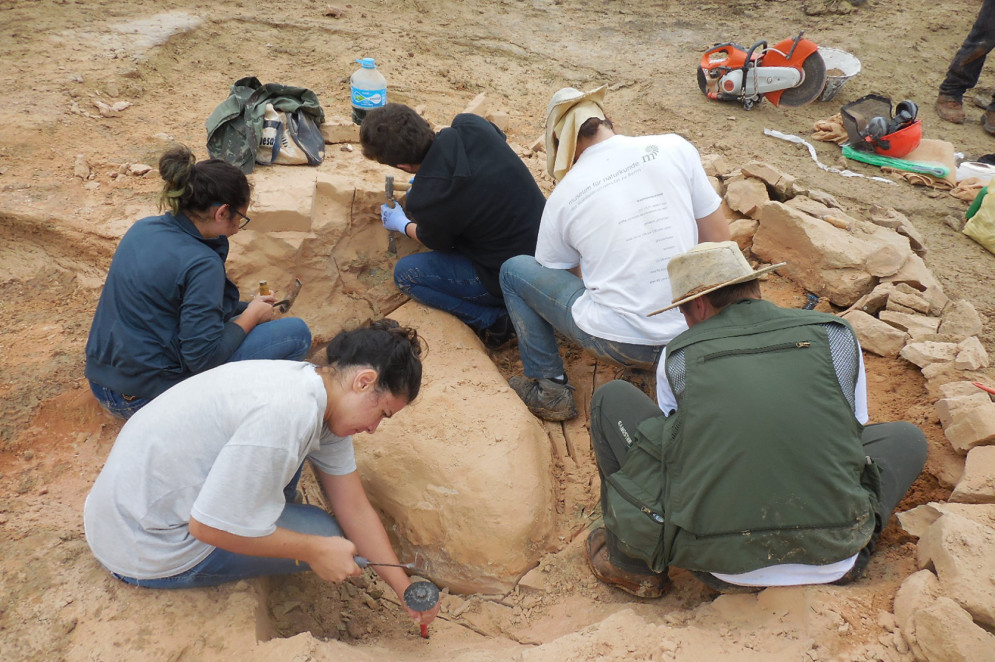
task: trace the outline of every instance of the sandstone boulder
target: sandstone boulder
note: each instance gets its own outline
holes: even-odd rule
[[[928,528],[942,515],[950,513],[956,514],[976,522],[986,527],[995,527],[995,504],[966,504],[946,502],[931,502],[897,514],[901,528],[909,534],[920,538],[924,536]]]
[[[954,448],[962,452],[966,452],[977,446],[988,445],[995,442],[995,403],[990,403],[971,408],[963,411],[959,411],[952,415],[952,419],[950,425],[944,429],[944,434]]]
[[[925,568],[930,565],[935,568],[943,594],[953,599],[970,614],[973,619],[986,628],[995,626],[995,528],[985,526],[960,515],[949,513],[943,515],[928,528],[917,544],[917,556],[920,568]]]
[[[913,342],[906,345],[902,348],[900,355],[907,360],[921,368],[931,364],[952,361],[956,358],[960,348],[955,343],[925,342]]]
[[[984,347],[980,341],[976,336],[970,336],[958,344],[958,351],[955,361],[955,367],[962,370],[976,370],[980,368],[986,368],[989,364],[989,357]]]
[[[753,237],[759,224],[755,219],[747,218],[742,218],[731,222],[729,225],[730,236],[731,240],[735,241],[741,250],[745,252],[749,250],[752,245]]]
[[[953,301],[943,309],[939,332],[967,336],[977,336],[981,334],[983,323],[981,317],[970,302],[963,300]]]
[[[985,504],[995,504],[995,446],[974,447],[968,452],[963,476],[957,484],[950,497],[951,501],[962,503]]]
[[[856,333],[862,349],[880,356],[892,358],[898,356],[909,335],[859,310],[852,310],[842,315],[853,327]]]
[[[741,168],[741,172],[746,176],[761,179],[766,185],[769,190],[773,192],[776,198],[782,201],[791,196],[795,182],[795,177],[780,171],[768,164],[754,161]]]
[[[956,414],[961,411],[965,411],[975,407],[985,405],[992,402],[988,395],[975,388],[972,394],[947,398],[942,398],[934,404],[934,409],[943,427],[950,426]]]
[[[925,264],[921,257],[917,255],[912,255],[895,274],[882,278],[882,282],[897,283],[907,283],[920,292],[930,303],[930,314],[938,316],[945,308],[950,300],[945,294],[939,283]]]
[[[907,332],[913,338],[924,335],[936,333],[940,322],[938,318],[932,317],[925,315],[904,313],[886,310],[882,310],[879,314],[879,319],[900,330]]]
[[[913,617],[915,613],[928,607],[936,601],[942,595],[938,579],[933,573],[927,570],[921,570],[907,577],[896,594],[894,602],[894,612],[897,624],[910,647],[919,659],[924,659],[916,641]]]
[[[756,218],[759,213],[759,209],[770,200],[766,187],[762,181],[754,178],[744,178],[729,181],[726,188],[725,199],[730,208],[739,213],[751,217]]]
[[[914,613],[912,617],[916,643],[922,658],[928,662],[991,662],[995,648],[995,637],[973,621],[970,614],[949,598],[940,597],[931,605]]]
[[[411,302],[394,311],[391,318],[416,328],[429,344],[422,390],[417,401],[401,415],[382,423],[376,437],[357,439],[356,449],[361,475],[373,505],[389,519],[388,529],[402,558],[426,568],[435,581],[457,592],[506,592],[534,565],[549,545],[553,524],[554,501],[550,442],[541,423],[529,411],[509,386],[470,329],[449,314]]]
[[[827,298],[835,305],[843,307],[851,305],[875,286],[878,278],[895,275],[912,255],[907,239],[889,230],[868,224],[850,233],[779,202],[771,202],[761,208],[759,217],[760,225],[755,236],[752,250],[757,257],[768,262],[788,262],[783,273],[809,291]]]

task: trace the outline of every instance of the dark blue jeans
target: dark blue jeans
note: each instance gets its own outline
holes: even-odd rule
[[[206,558],[193,568],[172,577],[153,579],[136,579],[112,573],[114,577],[132,585],[150,588],[188,588],[212,586],[252,577],[297,573],[310,570],[308,563],[287,559],[242,555],[216,548]],[[292,503],[303,468],[303,464],[285,488],[284,493],[287,503],[276,523],[278,527],[289,529],[297,532],[315,535],[345,537],[343,532],[335,519],[323,509],[312,505]]]
[[[471,260],[461,254],[431,251],[411,254],[400,259],[394,269],[395,284],[401,292],[425,305],[451,313],[474,330],[482,330],[491,326],[507,312],[503,300],[488,291],[481,281]]]
[[[663,351],[663,345],[641,345],[612,341],[590,335],[576,325],[571,312],[574,303],[585,291],[584,281],[568,271],[543,267],[531,256],[524,255],[508,259],[501,268],[500,281],[508,311],[516,331],[525,376],[533,379],[557,377],[565,373],[555,335],[556,331],[574,341],[587,351],[601,358],[629,367],[652,369]]]
[[[229,362],[260,359],[304,360],[310,351],[312,339],[310,331],[304,321],[298,318],[280,318],[258,325],[250,332],[229,359]],[[152,398],[130,397],[89,380],[91,390],[101,406],[111,414],[119,418],[128,419],[140,409],[150,402]]]
[[[939,93],[959,100],[967,90],[973,88],[977,83],[987,56],[995,47],[995,0],[984,0],[973,27],[949,66],[947,74],[939,89]],[[995,96],[987,108],[991,111],[995,110]]]

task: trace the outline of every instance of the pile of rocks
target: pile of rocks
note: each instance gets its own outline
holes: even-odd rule
[[[949,444],[966,462],[948,503],[931,503],[898,515],[904,530],[918,537],[917,558],[920,571],[905,580],[895,599],[896,624],[911,652],[920,660],[995,660],[995,513],[995,404],[989,394],[975,385],[990,360],[979,338],[983,322],[971,302],[950,300],[922,260],[927,247],[912,223],[897,211],[874,206],[862,214],[844,209],[831,195],[801,186],[793,177],[759,162],[733,171],[721,157],[705,157],[706,171],[724,201],[734,238],[746,253],[766,262],[788,262],[780,272],[809,291],[830,301],[854,327],[864,350],[885,357],[901,357],[919,367],[936,402],[934,407]]]

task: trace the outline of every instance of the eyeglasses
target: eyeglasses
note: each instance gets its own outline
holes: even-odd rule
[[[250,223],[251,219],[247,216],[238,211],[235,207],[229,205],[230,209],[244,220],[239,224],[239,229],[243,229]]]

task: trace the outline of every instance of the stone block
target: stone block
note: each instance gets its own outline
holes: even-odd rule
[[[359,132],[359,125],[355,124],[350,118],[338,116],[327,116],[320,128],[325,144],[356,143],[360,143]]]
[[[507,132],[510,122],[510,118],[507,112],[501,111],[492,111],[486,115],[486,119],[495,125],[503,132]]]
[[[905,578],[895,596],[894,603],[894,612],[897,624],[909,645],[915,649],[916,645],[912,618],[915,613],[930,606],[936,599],[942,595],[938,579],[935,574],[927,570],[921,570]]]
[[[977,336],[981,334],[983,325],[981,317],[970,302],[963,300],[953,301],[943,309],[939,332],[967,336]]]
[[[995,446],[980,446],[970,450],[967,455],[964,473],[961,479],[957,484],[950,497],[951,501],[962,503],[981,504],[990,504],[995,503]]]
[[[923,659],[929,662],[990,662],[995,656],[995,637],[973,621],[970,614],[948,597],[940,597],[931,605],[914,613],[912,618],[915,641]]]
[[[480,93],[469,102],[462,112],[465,113],[478,115],[485,118],[488,111],[486,93]]]
[[[859,310],[853,310],[841,316],[851,323],[858,337],[860,344],[863,349],[879,356],[891,358],[898,356],[908,338],[908,334],[893,327]]]
[[[732,169],[725,157],[717,154],[702,154],[701,159],[706,175],[724,178]]]
[[[885,309],[891,292],[894,288],[894,285],[890,283],[876,286],[871,292],[862,296],[853,304],[849,310],[859,310],[873,316],[879,316],[879,313]]]
[[[732,221],[729,225],[731,240],[735,241],[742,251],[746,252],[752,244],[753,237],[759,224],[755,219],[745,218]]]
[[[908,240],[886,229],[868,224],[858,232],[848,232],[782,203],[772,201],[761,208],[759,219],[760,225],[754,238],[753,253],[765,262],[788,262],[782,273],[809,291],[826,298],[836,306],[848,307],[878,284],[875,278],[897,273],[906,260],[914,256],[908,246]]]
[[[924,341],[926,342],[912,342],[905,345],[900,352],[900,356],[921,368],[934,363],[940,363],[952,361],[956,358],[960,349],[957,344]]]
[[[317,174],[317,169],[306,167],[277,165],[256,169],[252,175],[253,185],[252,224],[246,229],[258,232],[278,232],[282,231],[303,232],[311,231],[314,212]]]
[[[942,397],[948,398],[972,395],[978,393],[986,393],[969,381],[960,381],[943,385],[939,391]]]
[[[944,429],[944,434],[953,447],[959,451],[966,452],[977,446],[991,445],[995,440],[995,402],[968,409],[953,416],[950,426]]]
[[[918,538],[923,537],[930,526],[942,515],[951,513],[959,515],[987,527],[995,527],[995,504],[969,504],[946,502],[931,502],[897,514],[899,522],[903,530],[909,534]]]
[[[545,430],[512,390],[471,330],[448,314],[410,301],[392,313],[391,318],[417,329],[432,349],[425,358],[423,384],[418,400],[400,417],[383,421],[372,444],[360,434],[355,445],[359,470],[373,505],[384,515],[402,558],[416,559],[434,581],[457,592],[503,593],[512,589],[519,578],[536,565],[553,537],[555,504],[551,447]],[[460,416],[439,416],[442,411],[460,411]]]
[[[965,370],[977,370],[989,366],[989,357],[984,347],[978,338],[972,335],[958,344],[959,349],[955,361],[955,365],[958,369]]]
[[[954,513],[946,513],[934,522],[920,539],[917,548],[917,559],[921,569],[931,565],[935,569],[943,594],[952,598],[980,624],[990,628],[995,626],[995,529]]]
[[[902,313],[896,311],[882,310],[878,316],[880,320],[889,324],[900,330],[907,332],[913,338],[927,334],[935,334],[941,321],[937,318],[919,314]]]
[[[726,189],[725,200],[731,209],[741,214],[755,218],[759,215],[759,211],[770,199],[766,187],[762,181],[754,178],[746,178],[729,182]]]
[[[921,292],[906,283],[896,283],[894,292],[890,296],[889,300],[911,309],[922,314],[929,314],[931,307],[929,301],[922,296]]]
[[[978,406],[982,406],[992,402],[989,396],[975,388],[972,394],[939,399],[934,405],[934,409],[940,421],[941,425],[945,428],[949,426],[953,421],[954,416],[957,412],[965,411]]]
[[[796,179],[791,175],[782,172],[773,167],[768,164],[754,161],[741,168],[741,172],[748,177],[752,177],[760,179],[765,182],[769,190],[773,191],[778,199],[782,200],[789,197]]]
[[[917,255],[922,256],[926,253],[925,239],[908,218],[894,209],[888,209],[874,205],[869,211],[868,217],[870,221],[880,226],[889,228],[908,238],[912,249]]]
[[[912,255],[902,266],[898,272],[890,276],[882,278],[882,282],[897,283],[906,283],[922,293],[922,296],[930,302],[930,314],[938,317],[950,301],[937,281],[920,256]]]

